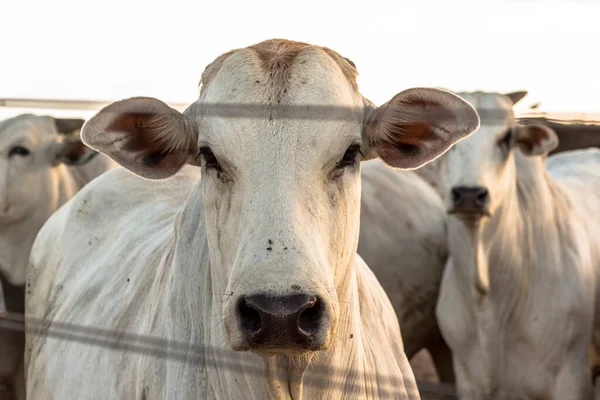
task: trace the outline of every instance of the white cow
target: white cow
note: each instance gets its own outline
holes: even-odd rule
[[[78,132],[85,121],[80,119],[65,119],[27,114],[0,121],[0,304],[5,303],[9,312],[24,313],[26,275],[30,251],[37,233],[50,216],[88,182],[111,166],[117,165],[106,156],[94,157],[98,153],[87,147],[80,140]],[[22,399],[24,395],[23,370],[24,333],[3,329],[0,325],[0,386],[4,385],[15,398]]]
[[[199,100],[181,114],[154,98],[134,98],[110,104],[84,125],[83,141],[126,167],[109,171],[84,188],[49,220],[36,239],[28,279],[32,292],[27,301],[28,316],[171,340],[169,360],[155,356],[153,350],[135,354],[53,338],[52,331],[27,337],[26,361],[29,400],[75,399],[341,399],[420,398],[403,347],[397,317],[377,279],[357,254],[361,186],[359,160],[379,157],[396,168],[415,168],[445,152],[452,144],[474,131],[480,122],[473,107],[452,93],[433,89],[413,89],[401,92],[382,107],[372,107],[357,89],[355,65],[327,48],[282,40],[271,40],[220,55],[203,73]]]
[[[448,229],[450,260],[445,270],[437,308],[437,315],[443,335],[452,350],[458,389],[461,399],[526,399],[579,400],[591,398],[592,382],[588,361],[595,310],[596,272],[600,266],[600,149],[592,149],[567,152],[548,158],[547,154],[559,144],[555,133],[545,125],[515,123],[512,107],[523,96],[523,92],[507,94],[477,92],[458,94],[476,107],[481,118],[481,126],[475,134],[457,144],[446,155],[450,192],[447,198],[449,214]]]

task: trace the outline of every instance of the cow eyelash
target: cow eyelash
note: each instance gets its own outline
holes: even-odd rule
[[[198,154],[198,158],[202,157],[204,159],[205,163],[204,167],[208,169],[212,169],[216,170],[220,172],[222,171],[222,169],[216,157],[210,148],[206,147],[202,147],[201,149],[200,147]]]
[[[361,157],[365,157],[364,156],[361,150],[361,144],[355,143],[349,146],[341,160],[337,163],[336,167],[340,169],[355,165],[357,161],[357,156],[359,153]]]

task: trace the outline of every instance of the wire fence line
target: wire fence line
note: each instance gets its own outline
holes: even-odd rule
[[[9,312],[7,316],[0,319],[0,330],[11,330],[61,340],[143,355],[155,357],[166,360],[202,364],[209,368],[217,368],[239,373],[252,374],[261,377],[265,376],[264,366],[261,360],[248,354],[243,354],[217,347],[193,345],[182,341],[170,340],[149,336],[119,332],[112,330],[36,318],[26,317],[22,314]],[[346,377],[357,371],[351,369],[312,364],[303,379],[303,385],[319,388],[330,388],[348,391],[358,391],[363,388],[360,384],[346,383]],[[391,375],[367,376],[366,377],[378,382],[377,389],[382,395],[395,398],[404,386],[403,380]],[[422,395],[424,391],[435,396],[453,396],[453,387],[449,385],[440,387],[419,381],[419,388]],[[284,378],[284,372],[280,372]]]
[[[96,111],[114,102],[109,100],[96,100],[58,99],[40,98],[36,99],[26,98],[0,98],[0,107],[9,108],[25,108],[40,109],[75,110],[81,110]],[[172,108],[180,110],[185,110],[189,104],[183,103],[168,103]]]
[[[273,112],[286,118],[300,119],[335,120],[353,119],[355,114],[364,114],[365,107],[355,107],[307,104],[300,105],[232,103],[189,102],[191,103],[166,103],[172,108],[182,112],[193,104],[204,116],[235,118],[250,118],[263,117],[266,111]],[[34,108],[65,110],[76,110],[97,111],[115,102],[106,100],[69,100],[47,99],[5,98],[0,98],[0,108]],[[528,111],[517,114],[517,119],[545,119],[562,123],[593,124],[600,124],[600,113],[560,113],[555,115],[537,111]],[[488,121],[505,120],[507,113],[506,109],[480,108],[478,110],[479,117]],[[435,116],[436,109],[432,103],[425,106],[402,107],[402,111],[407,112],[412,111],[421,113],[425,110],[429,116]],[[441,111],[439,117],[448,117],[448,111]],[[393,105],[388,107],[389,111],[393,109]],[[140,115],[145,112],[139,110]]]

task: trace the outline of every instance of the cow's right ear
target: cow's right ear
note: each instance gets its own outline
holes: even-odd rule
[[[444,90],[425,88],[413,88],[399,93],[382,106],[372,109],[367,117],[363,131],[363,153],[367,159],[377,156],[390,166],[402,169],[416,169],[435,159],[444,153],[458,141],[463,139],[478,129],[480,122],[478,113],[473,106],[459,96]]]
[[[559,140],[557,135],[553,129],[545,125],[538,123],[523,124],[519,123],[514,126],[515,138],[515,143],[526,156],[545,156],[553,150],[557,148],[559,144]]]
[[[504,94],[509,98],[513,105],[515,105],[521,100],[528,94],[528,91],[522,90],[523,91],[519,91],[506,93]]]
[[[197,144],[197,131],[195,122],[188,117],[159,100],[154,98],[136,97],[112,103],[101,110],[83,126],[81,134],[82,141],[88,146],[108,156],[125,168],[138,175],[148,179],[165,179],[179,171],[188,160],[195,155]]]

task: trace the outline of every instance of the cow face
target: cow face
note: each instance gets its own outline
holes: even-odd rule
[[[396,168],[416,168],[443,153],[455,142],[475,130],[479,122],[476,112],[468,103],[448,92],[430,89],[413,89],[400,93],[382,107],[373,107],[357,92],[355,65],[329,49],[286,41],[268,41],[249,48],[233,51],[218,58],[204,71],[200,99],[182,115],[155,99],[143,98],[124,100],[106,108],[88,122],[83,130],[84,141],[141,176],[157,180],[172,175],[185,163],[200,164],[202,169],[201,194],[206,233],[214,276],[224,278],[219,290],[226,296],[221,305],[229,345],[235,350],[265,353],[298,354],[327,348],[333,339],[341,305],[355,281],[354,262],[358,243],[360,199],[360,161],[377,157]]]
[[[47,198],[52,190],[52,179],[48,175],[51,170],[59,164],[72,165],[80,165],[86,163],[97,153],[82,143],[77,132],[83,124],[85,120],[75,119],[59,119],[50,117],[30,115],[23,115],[0,122],[0,221],[6,219],[15,220],[21,217],[39,202]]]
[[[516,170],[513,159],[513,152],[517,147],[527,156],[545,155],[558,145],[558,140],[554,132],[548,127],[538,124],[523,125],[515,122],[512,108],[514,104],[524,96],[527,92],[520,92],[505,94],[476,92],[459,94],[465,99],[475,106],[481,119],[481,124],[477,132],[454,146],[448,153],[446,161],[450,192],[446,197],[449,212],[462,219],[478,221],[481,217],[489,216],[502,206],[502,201],[514,183]]]

